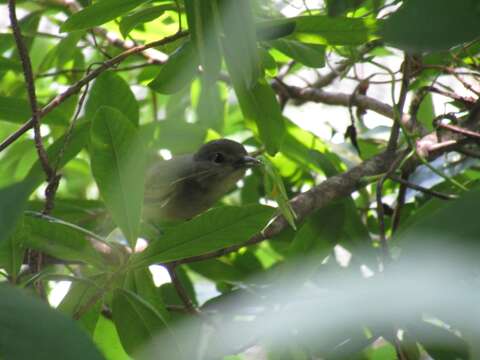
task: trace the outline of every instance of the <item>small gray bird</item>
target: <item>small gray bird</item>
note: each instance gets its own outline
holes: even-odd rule
[[[195,154],[181,155],[168,160],[158,161],[147,172],[145,187],[144,206],[144,219],[148,221],[169,220],[182,220],[189,219],[207,210],[225,194],[234,187],[236,182],[244,176],[246,169],[260,164],[260,161],[248,155],[244,147],[240,144],[234,141],[226,139],[220,139],[204,144]]]

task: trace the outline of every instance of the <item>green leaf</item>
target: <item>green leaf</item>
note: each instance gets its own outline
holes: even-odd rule
[[[66,37],[61,40],[56,48],[56,54],[58,61],[58,68],[62,68],[65,64],[73,59],[75,51],[77,50],[77,44],[80,39],[85,35],[84,32],[71,32]]]
[[[291,251],[295,254],[304,256],[313,255],[323,258],[327,256],[337,244],[341,234],[343,225],[345,221],[345,206],[341,203],[334,203],[334,204],[318,210],[309,216],[296,234],[291,246]]]
[[[95,331],[93,337],[94,342],[104,355],[106,359],[111,360],[131,360],[131,357],[127,355],[121,344],[117,331],[112,321],[107,319],[104,317],[100,317],[96,325]]]
[[[265,190],[268,196],[276,201],[279,207],[282,214],[293,229],[296,230],[295,219],[296,221],[296,215],[293,209],[288,201],[289,200],[287,195],[286,190],[281,177],[278,171],[270,160],[267,157],[263,156],[259,158],[263,162],[264,180],[264,184]]]
[[[218,1],[218,13],[224,33],[223,46],[226,64],[236,88],[241,87],[245,88],[247,91],[256,85],[261,75],[261,64],[258,56],[255,29],[250,1],[224,0]]]
[[[28,228],[30,236],[25,240],[25,245],[29,247],[46,253],[60,259],[75,261],[81,261],[88,264],[102,268],[104,264],[100,255],[93,247],[91,243],[84,234],[52,219],[50,222],[47,218],[38,218],[29,216],[25,218],[25,226]]]
[[[433,131],[433,124],[432,122],[435,117],[435,112],[433,103],[432,94],[428,92],[423,99],[420,104],[417,115],[418,120],[425,126],[428,131]]]
[[[22,66],[20,62],[18,61],[12,60],[8,58],[4,57],[0,57],[0,73],[2,73],[11,70],[17,72],[21,72],[22,70]]]
[[[31,116],[31,113],[29,101],[26,99],[14,97],[0,96],[0,120],[21,124],[25,123]],[[42,123],[56,125],[66,125],[69,120],[62,111],[62,106],[64,102],[61,106],[55,109],[42,119]]]
[[[0,244],[8,240],[13,233],[20,218],[26,206],[28,198],[35,187],[33,181],[28,179],[0,189]]]
[[[163,5],[153,6],[142,9],[134,13],[128,15],[122,18],[120,22],[119,27],[121,34],[125,39],[134,27],[135,28],[137,25],[153,21],[162,15],[165,11],[170,10],[175,10],[175,6],[171,4],[165,4]]]
[[[452,47],[476,39],[480,34],[478,24],[480,20],[480,14],[477,1],[459,0],[453,2],[449,0],[411,0],[406,2],[384,22],[380,32],[388,44],[409,51],[433,51],[446,50]]]
[[[302,16],[293,18],[296,22],[296,27],[294,32],[290,37],[306,43],[318,44],[341,45],[359,45],[368,41],[377,27],[375,21],[368,19],[340,17],[333,18],[325,15],[312,15],[310,16]]]
[[[142,266],[160,262],[168,262],[217,250],[228,246],[240,244],[246,241],[265,226],[267,221],[274,214],[274,208],[258,205],[250,205],[242,207],[226,206],[213,209],[175,228],[150,245],[144,252],[133,257],[132,266]]]
[[[184,0],[185,6],[190,33],[198,55],[205,79],[210,83],[217,81],[221,66],[220,33],[218,14],[215,10],[215,1],[207,0]]]
[[[80,11],[71,15],[60,27],[60,32],[70,32],[70,31],[86,29],[103,24],[120,16],[135,8],[148,0],[102,0],[96,2]]]
[[[16,225],[26,206],[26,203],[30,195],[41,182],[45,180],[45,176],[38,160],[32,167],[24,181],[11,185],[0,190],[0,243],[7,239],[12,233]],[[63,136],[59,139],[47,149],[47,154],[49,158],[58,160],[58,169],[60,169],[72,158],[79,152],[86,142],[86,137],[89,124],[84,123],[78,126],[74,131],[70,141],[61,159],[57,158],[59,153],[63,147],[65,138]]]
[[[92,298],[96,297],[97,293],[101,290],[100,286],[103,286],[106,278],[101,276],[97,278],[98,284],[92,279],[85,279],[85,281],[78,281],[72,282],[68,292],[62,300],[57,309],[63,313],[71,317],[79,311],[90,302]],[[89,334],[93,334],[103,306],[103,301],[100,299],[92,306],[77,320],[84,330],[86,330]]]
[[[285,123],[282,115],[281,110],[272,88],[267,84],[259,81],[253,88],[247,89],[243,81],[238,79],[235,80],[232,73],[233,85],[244,117],[248,125],[258,132],[259,137],[265,145],[268,153],[273,156],[278,150],[283,142],[285,134]]]
[[[173,94],[179,91],[192,81],[197,72],[198,63],[194,48],[191,42],[187,41],[172,54],[166,63],[162,66],[159,74],[147,85],[154,91],[164,94]]]
[[[206,128],[210,128],[220,133],[223,131],[225,114],[226,100],[222,95],[222,89],[220,84],[216,83],[209,83],[201,80],[201,87],[197,105],[196,108],[199,124]]]
[[[143,188],[145,168],[145,150],[135,127],[118,109],[102,106],[97,112],[94,118],[91,129],[91,164],[92,172],[107,207],[115,222],[120,228],[132,247],[135,245],[139,231],[143,199]]]
[[[85,107],[86,118],[90,120],[93,119],[98,109],[102,106],[106,106],[114,108],[118,110],[131,121],[131,124],[138,125],[139,121],[139,106],[127,82],[121,77],[113,71],[107,71],[100,75],[96,80],[90,91],[89,97]]]
[[[112,307],[113,320],[115,324],[120,339],[124,348],[128,354],[132,355],[167,327],[166,321],[162,317],[151,305],[132,292],[122,289],[116,289],[113,294]]]
[[[0,288],[0,320],[2,327],[2,336],[0,336],[0,355],[6,359],[36,359],[41,360],[52,359],[52,353],[58,359],[82,359],[101,360],[103,357],[85,333],[79,329],[75,322],[52,309],[43,302],[25,294],[19,290],[3,284]]]
[[[452,332],[444,328],[422,321],[418,321],[413,324],[408,326],[408,329],[416,340],[417,340],[428,353],[431,356],[436,360],[470,359],[469,352],[469,346],[464,340]]]
[[[90,122],[79,122],[73,131],[66,147],[65,144],[66,136],[64,135],[57,140],[47,149],[47,153],[50,163],[58,165],[58,170],[59,170],[82,150],[88,142],[88,138],[90,126]],[[45,180],[45,175],[39,160],[32,167],[29,172],[26,179],[30,182],[31,180],[31,189],[30,193]],[[60,158],[59,156],[60,152],[64,155]]]
[[[155,285],[151,274],[148,268],[144,267],[146,268],[135,269],[127,273],[127,277],[124,288],[134,293],[147,302],[159,313],[162,319],[167,320],[170,318],[170,314],[169,314],[161,297],[159,296],[157,287]]]
[[[261,21],[256,23],[256,36],[259,41],[273,40],[290,35],[295,30],[296,24],[295,20],[289,19],[283,19],[279,20],[269,20]]]
[[[325,66],[325,45],[311,44],[304,43],[294,40],[280,39],[269,42],[272,46],[284,54],[308,67],[317,68]]]
[[[5,269],[11,278],[12,279],[12,283],[16,283],[17,276],[20,271],[24,258],[26,248],[25,243],[26,238],[29,236],[28,232],[23,225],[22,221],[20,220],[16,227],[14,232],[7,240],[0,243],[0,267]]]

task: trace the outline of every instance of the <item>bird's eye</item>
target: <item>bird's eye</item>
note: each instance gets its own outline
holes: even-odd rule
[[[217,163],[221,163],[224,162],[225,158],[223,154],[218,152],[214,154],[212,158],[213,162]]]

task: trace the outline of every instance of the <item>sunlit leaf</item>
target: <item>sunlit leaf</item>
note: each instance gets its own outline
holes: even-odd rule
[[[210,252],[229,246],[239,244],[246,241],[265,226],[268,219],[272,216],[274,209],[259,205],[248,205],[243,207],[236,207],[230,206],[213,209],[175,228],[150,245],[146,250],[132,259],[132,266],[138,266],[161,262],[167,262]]]
[[[135,125],[139,124],[139,106],[128,84],[124,79],[114,72],[110,71],[106,71],[96,78],[95,82],[90,91],[88,100],[85,105],[85,112],[88,119],[92,120],[100,106],[108,106],[117,109]]]
[[[143,145],[135,127],[122,113],[113,108],[102,106],[97,112],[93,120],[91,131],[91,163],[92,171],[102,196],[115,222],[133,247],[136,242],[139,231],[140,218],[143,200],[143,187],[145,167],[145,157]]]
[[[40,360],[52,358],[52,349],[55,349],[55,357],[63,359],[84,359],[101,360],[103,357],[85,333],[79,329],[75,322],[52,309],[43,302],[7,285],[1,285],[0,290],[0,317],[2,325],[2,335],[0,339],[0,352],[3,357],[9,359],[30,359],[34,358]]]
[[[71,15],[61,26],[60,30],[64,32],[78,30],[86,29],[103,24],[120,16],[135,8],[148,0],[102,0],[92,4],[80,11]]]
[[[179,91],[192,81],[197,72],[198,62],[193,45],[189,40],[179,48],[171,55],[166,63],[162,66],[159,74],[147,85],[154,91],[164,94],[172,94]]]

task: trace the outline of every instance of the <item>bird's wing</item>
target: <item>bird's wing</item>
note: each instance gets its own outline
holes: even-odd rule
[[[157,161],[148,169],[146,177],[144,198],[146,204],[161,206],[163,204],[167,203],[170,198],[175,194],[179,180],[184,177],[183,173],[189,169],[189,156],[182,156],[174,159],[174,161],[165,161],[163,160]]]

